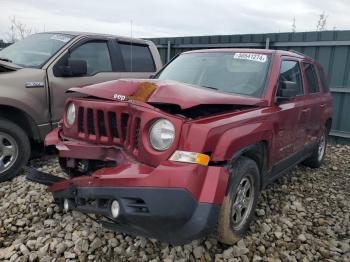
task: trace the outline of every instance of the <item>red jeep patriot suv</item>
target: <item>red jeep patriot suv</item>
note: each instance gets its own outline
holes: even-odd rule
[[[174,59],[152,79],[111,81],[82,88],[72,88],[70,91],[84,93],[86,97],[67,100],[64,118],[58,129],[46,136],[46,145],[55,145],[59,152],[59,163],[70,178],[65,179],[28,169],[27,178],[46,185],[56,201],[63,209],[98,214],[104,226],[116,231],[156,238],[174,244],[184,243],[203,236],[217,230],[219,240],[225,243],[235,243],[247,230],[252,219],[260,191],[289,168],[301,162],[311,167],[320,167],[325,154],[326,142],[332,119],[332,101],[327,80],[320,64],[307,56],[295,52],[245,49],[222,49],[185,52]]]

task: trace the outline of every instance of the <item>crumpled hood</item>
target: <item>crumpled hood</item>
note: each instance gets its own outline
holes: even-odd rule
[[[266,105],[266,100],[262,99],[238,95],[234,94],[222,93],[218,91],[173,81],[168,81],[152,79],[121,79],[88,86],[81,88],[75,87],[68,90],[81,93],[91,96],[104,99],[118,101],[136,100],[152,104],[174,104],[179,106],[183,109],[187,109],[199,105],[213,105],[218,104],[237,105],[260,106]]]

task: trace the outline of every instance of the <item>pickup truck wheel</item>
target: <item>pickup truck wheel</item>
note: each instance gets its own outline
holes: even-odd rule
[[[17,125],[9,121],[4,119],[0,119],[0,182],[4,182],[13,178],[17,175],[19,171],[27,162],[30,156],[30,144],[29,139],[24,130]]]
[[[233,244],[239,240],[245,234],[249,227],[250,223],[253,218],[260,190],[260,173],[256,162],[249,158],[245,157],[242,157],[232,163],[229,172],[230,177],[227,192],[220,210],[218,222],[218,238],[220,242],[227,244]]]
[[[317,146],[310,157],[306,159],[301,163],[304,165],[312,168],[316,168],[320,167],[324,159],[326,151],[327,143],[327,130],[325,127],[322,132],[322,134],[318,142]]]

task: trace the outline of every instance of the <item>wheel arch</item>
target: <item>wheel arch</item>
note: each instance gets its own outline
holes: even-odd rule
[[[237,151],[232,157],[229,161],[234,164],[240,157],[246,157],[253,160],[257,165],[260,173],[260,183],[261,187],[263,186],[264,182],[264,178],[265,178],[268,171],[269,153],[268,154],[269,143],[267,140],[263,140],[253,144],[245,147]]]
[[[327,119],[325,125],[327,130],[327,134],[329,134],[331,130],[332,124],[332,118],[331,117]]]
[[[269,147],[268,141],[264,140],[263,140],[253,144],[245,147],[241,149],[234,154],[230,160],[233,162],[239,158],[243,156],[251,159],[255,161],[262,175],[264,173],[264,169],[267,169],[268,157],[268,145]]]
[[[12,106],[4,105],[0,105],[0,117],[16,124],[22,128],[28,135],[29,138],[33,140],[37,141],[41,140],[39,131],[35,122],[33,118],[25,112],[22,110]]]

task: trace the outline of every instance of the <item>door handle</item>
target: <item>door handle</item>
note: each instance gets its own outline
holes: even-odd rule
[[[323,108],[325,107],[325,104],[321,104],[320,107]]]
[[[310,110],[311,109],[307,108],[300,111],[303,113],[306,113],[310,111]]]

